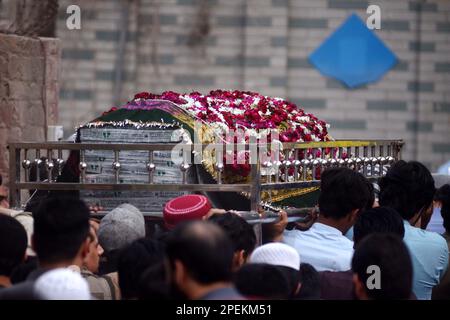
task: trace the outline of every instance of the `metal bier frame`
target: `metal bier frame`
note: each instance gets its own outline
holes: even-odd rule
[[[9,143],[9,181],[11,206],[18,208],[22,206],[21,190],[107,190],[111,191],[132,190],[161,191],[216,192],[245,192],[250,196],[251,212],[243,212],[243,217],[255,224],[276,221],[278,214],[261,216],[257,212],[261,202],[261,191],[294,188],[306,188],[320,185],[319,174],[329,167],[347,167],[360,172],[370,180],[375,180],[384,174],[382,169],[401,159],[402,140],[338,140],[326,142],[283,143],[282,148],[273,162],[267,161],[260,163],[260,155],[251,166],[250,179],[248,183],[228,184],[223,181],[224,164],[220,152],[216,158],[219,162],[215,164],[217,184],[189,184],[186,175],[190,165],[188,161],[193,150],[205,149],[208,145],[186,145],[183,150],[183,160],[180,166],[180,173],[183,178],[181,184],[164,184],[154,183],[154,174],[156,167],[153,158],[154,151],[169,151],[178,145],[173,143],[137,144],[70,143],[57,142],[35,143]],[[120,152],[125,150],[148,151],[148,161],[146,165],[148,172],[148,182],[140,184],[120,183],[121,165],[119,161]],[[114,176],[114,183],[91,183],[86,180],[86,172],[88,165],[85,160],[86,150],[112,150],[115,156],[112,165]],[[65,163],[63,151],[80,151],[80,183],[56,182],[55,175],[59,175]],[[37,167],[37,181],[29,182],[28,177],[33,162]],[[260,150],[260,146],[253,140],[249,144],[237,146],[249,150]],[[39,169],[47,170],[48,177],[47,181],[40,181]],[[47,157],[44,168],[40,156],[46,152]],[[161,217],[162,213],[143,213],[148,216]],[[264,176],[260,175],[262,167],[269,174]],[[282,153],[282,160],[277,156]]]

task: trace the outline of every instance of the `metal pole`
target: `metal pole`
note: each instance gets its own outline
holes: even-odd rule
[[[257,212],[259,208],[260,202],[261,181],[260,162],[259,157],[256,157],[256,161],[254,161],[250,164],[251,166],[251,185],[250,196],[251,210]],[[262,244],[262,223],[258,223],[254,225],[254,229],[257,241],[257,246]],[[256,144],[256,138],[252,136],[249,138],[251,144]]]
[[[9,181],[10,197],[11,205],[16,208],[20,208],[21,200],[20,190],[17,186],[17,182],[20,182],[20,149],[13,144],[11,144],[9,148]]]
[[[260,185],[261,187],[260,178],[260,172],[258,164],[251,164],[251,186],[250,197],[251,211],[258,212],[260,201]],[[257,242],[257,246],[260,246],[262,243],[262,223],[257,223],[254,227]]]

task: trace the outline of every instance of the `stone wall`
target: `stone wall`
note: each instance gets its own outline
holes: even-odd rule
[[[421,12],[420,43],[418,37],[418,12],[416,2],[407,0],[379,0],[375,2],[381,7],[382,29],[375,32],[398,57],[401,62],[377,83],[353,90],[347,89],[338,82],[323,76],[306,59],[351,13],[356,12],[364,21],[367,17],[366,9],[370,1],[359,0],[209,0],[206,12],[201,10],[200,1],[190,0],[138,1],[130,4],[121,80],[119,87],[115,81],[118,66],[120,32],[124,21],[124,2],[115,0],[96,1],[78,0],[62,0],[58,34],[62,40],[64,69],[60,94],[61,104],[61,119],[68,135],[78,125],[89,120],[116,103],[113,96],[118,95],[121,103],[130,99],[135,92],[145,90],[159,92],[166,90],[183,91],[197,90],[204,92],[217,88],[255,90],[267,95],[275,95],[291,99],[307,110],[330,122],[332,135],[337,138],[401,138],[406,140],[405,159],[417,158],[434,170],[450,156],[450,2],[441,0],[426,1]],[[65,26],[65,7],[76,2],[82,9],[82,30],[70,31]],[[191,34],[206,26],[209,31],[200,41],[192,42]]]
[[[22,142],[29,141],[45,141],[46,129],[47,125],[56,125],[58,120],[58,68],[60,61],[60,40],[48,38],[34,39],[12,35],[0,34],[0,172],[7,181],[8,173],[8,153],[6,149],[8,142],[18,141]]]

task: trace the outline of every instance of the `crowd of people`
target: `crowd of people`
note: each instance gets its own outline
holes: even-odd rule
[[[150,229],[142,213],[131,204],[122,204],[100,219],[94,219],[91,210],[81,199],[74,197],[50,196],[37,203],[30,212],[19,212],[9,209],[5,187],[0,187],[0,299],[81,299],[113,300],[126,299],[182,299],[205,300],[290,299],[361,300],[374,299],[411,300],[450,299],[450,273],[448,269],[450,238],[450,185],[445,185],[436,190],[432,175],[426,167],[417,161],[398,161],[391,166],[384,177],[380,178],[376,188],[362,174],[344,167],[327,169],[322,173],[317,212],[312,212],[309,224],[288,223],[287,213],[281,210],[278,222],[264,225],[263,243],[258,246],[254,228],[236,212],[213,208],[205,196],[197,194],[186,195],[170,200],[164,207],[164,223]],[[433,211],[441,214],[446,232],[442,235],[425,230]]]

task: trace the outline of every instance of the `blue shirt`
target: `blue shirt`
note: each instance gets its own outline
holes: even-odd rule
[[[447,244],[444,238],[439,234],[411,226],[409,222],[404,220],[405,232],[404,241],[410,251],[413,267],[413,291],[418,299],[431,300],[432,288],[439,283],[448,266],[448,257],[449,253]]]
[[[442,234],[445,232],[445,228],[443,226],[443,219],[441,213],[441,208],[437,207],[435,207],[432,214],[431,218],[427,227],[426,230],[438,233],[438,234]]]
[[[317,222],[307,231],[292,230],[286,230],[283,235],[283,242],[295,248],[298,252],[300,256],[301,262],[308,263],[312,265],[317,271],[346,271],[351,269],[351,261],[353,254],[353,242],[344,236],[341,231],[333,227]]]
[[[246,300],[246,298],[239,293],[234,287],[225,287],[223,288],[216,289],[212,291],[211,291],[201,298],[199,299],[202,300]]]
[[[344,234],[345,237],[352,241],[355,239],[353,239],[354,237],[354,228],[353,226],[347,231],[348,232]]]

